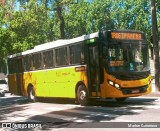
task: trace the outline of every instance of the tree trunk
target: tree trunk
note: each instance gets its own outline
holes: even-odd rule
[[[159,54],[158,39],[158,31],[157,20],[156,13],[155,0],[150,0],[151,4],[151,8],[152,20],[152,26],[153,40],[153,45],[154,59],[155,74],[155,85],[156,91],[160,91],[159,84]]]
[[[45,8],[48,9],[48,0],[45,0]]]
[[[57,12],[60,22],[60,27],[61,39],[64,39],[65,37],[65,30],[64,32],[65,24],[64,19],[62,13],[62,7],[58,6],[60,7],[57,7]]]

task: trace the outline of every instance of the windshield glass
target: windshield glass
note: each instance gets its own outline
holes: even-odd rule
[[[106,66],[107,64],[107,70],[110,72],[134,72],[149,71],[149,63],[148,52],[148,48],[146,44],[130,43],[120,43],[120,42],[116,44],[111,44],[108,46],[107,55],[106,57],[107,61]]]

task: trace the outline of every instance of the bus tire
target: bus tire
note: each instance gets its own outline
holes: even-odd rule
[[[127,98],[116,98],[116,101],[120,103],[124,102]]]
[[[83,84],[81,84],[78,86],[77,95],[77,99],[79,104],[83,106],[86,106],[87,105],[89,100],[88,93],[88,92],[86,88]]]
[[[28,92],[28,97],[29,101],[34,102],[36,102],[36,98],[34,89],[32,88],[34,87],[29,87]]]

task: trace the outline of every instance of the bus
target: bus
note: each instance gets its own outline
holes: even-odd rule
[[[149,59],[148,46],[144,32],[131,30],[107,30],[105,31],[101,31],[71,39],[63,39],[50,42],[35,46],[34,48],[26,51],[8,56],[8,81],[9,89],[12,94],[27,96],[32,101],[36,101],[40,97],[65,98],[69,98],[74,99],[81,105],[87,105],[89,101],[93,98],[105,98],[113,98],[119,102],[123,102],[126,98],[139,96],[151,93],[151,79]]]

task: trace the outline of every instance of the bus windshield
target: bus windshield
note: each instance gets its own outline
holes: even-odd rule
[[[148,46],[146,44],[134,43],[130,43],[132,42],[124,43],[121,42],[117,43],[109,44],[107,51],[107,58],[106,56],[107,62],[107,69],[108,71],[113,73],[124,72],[136,72],[149,71],[149,65],[148,50]]]

